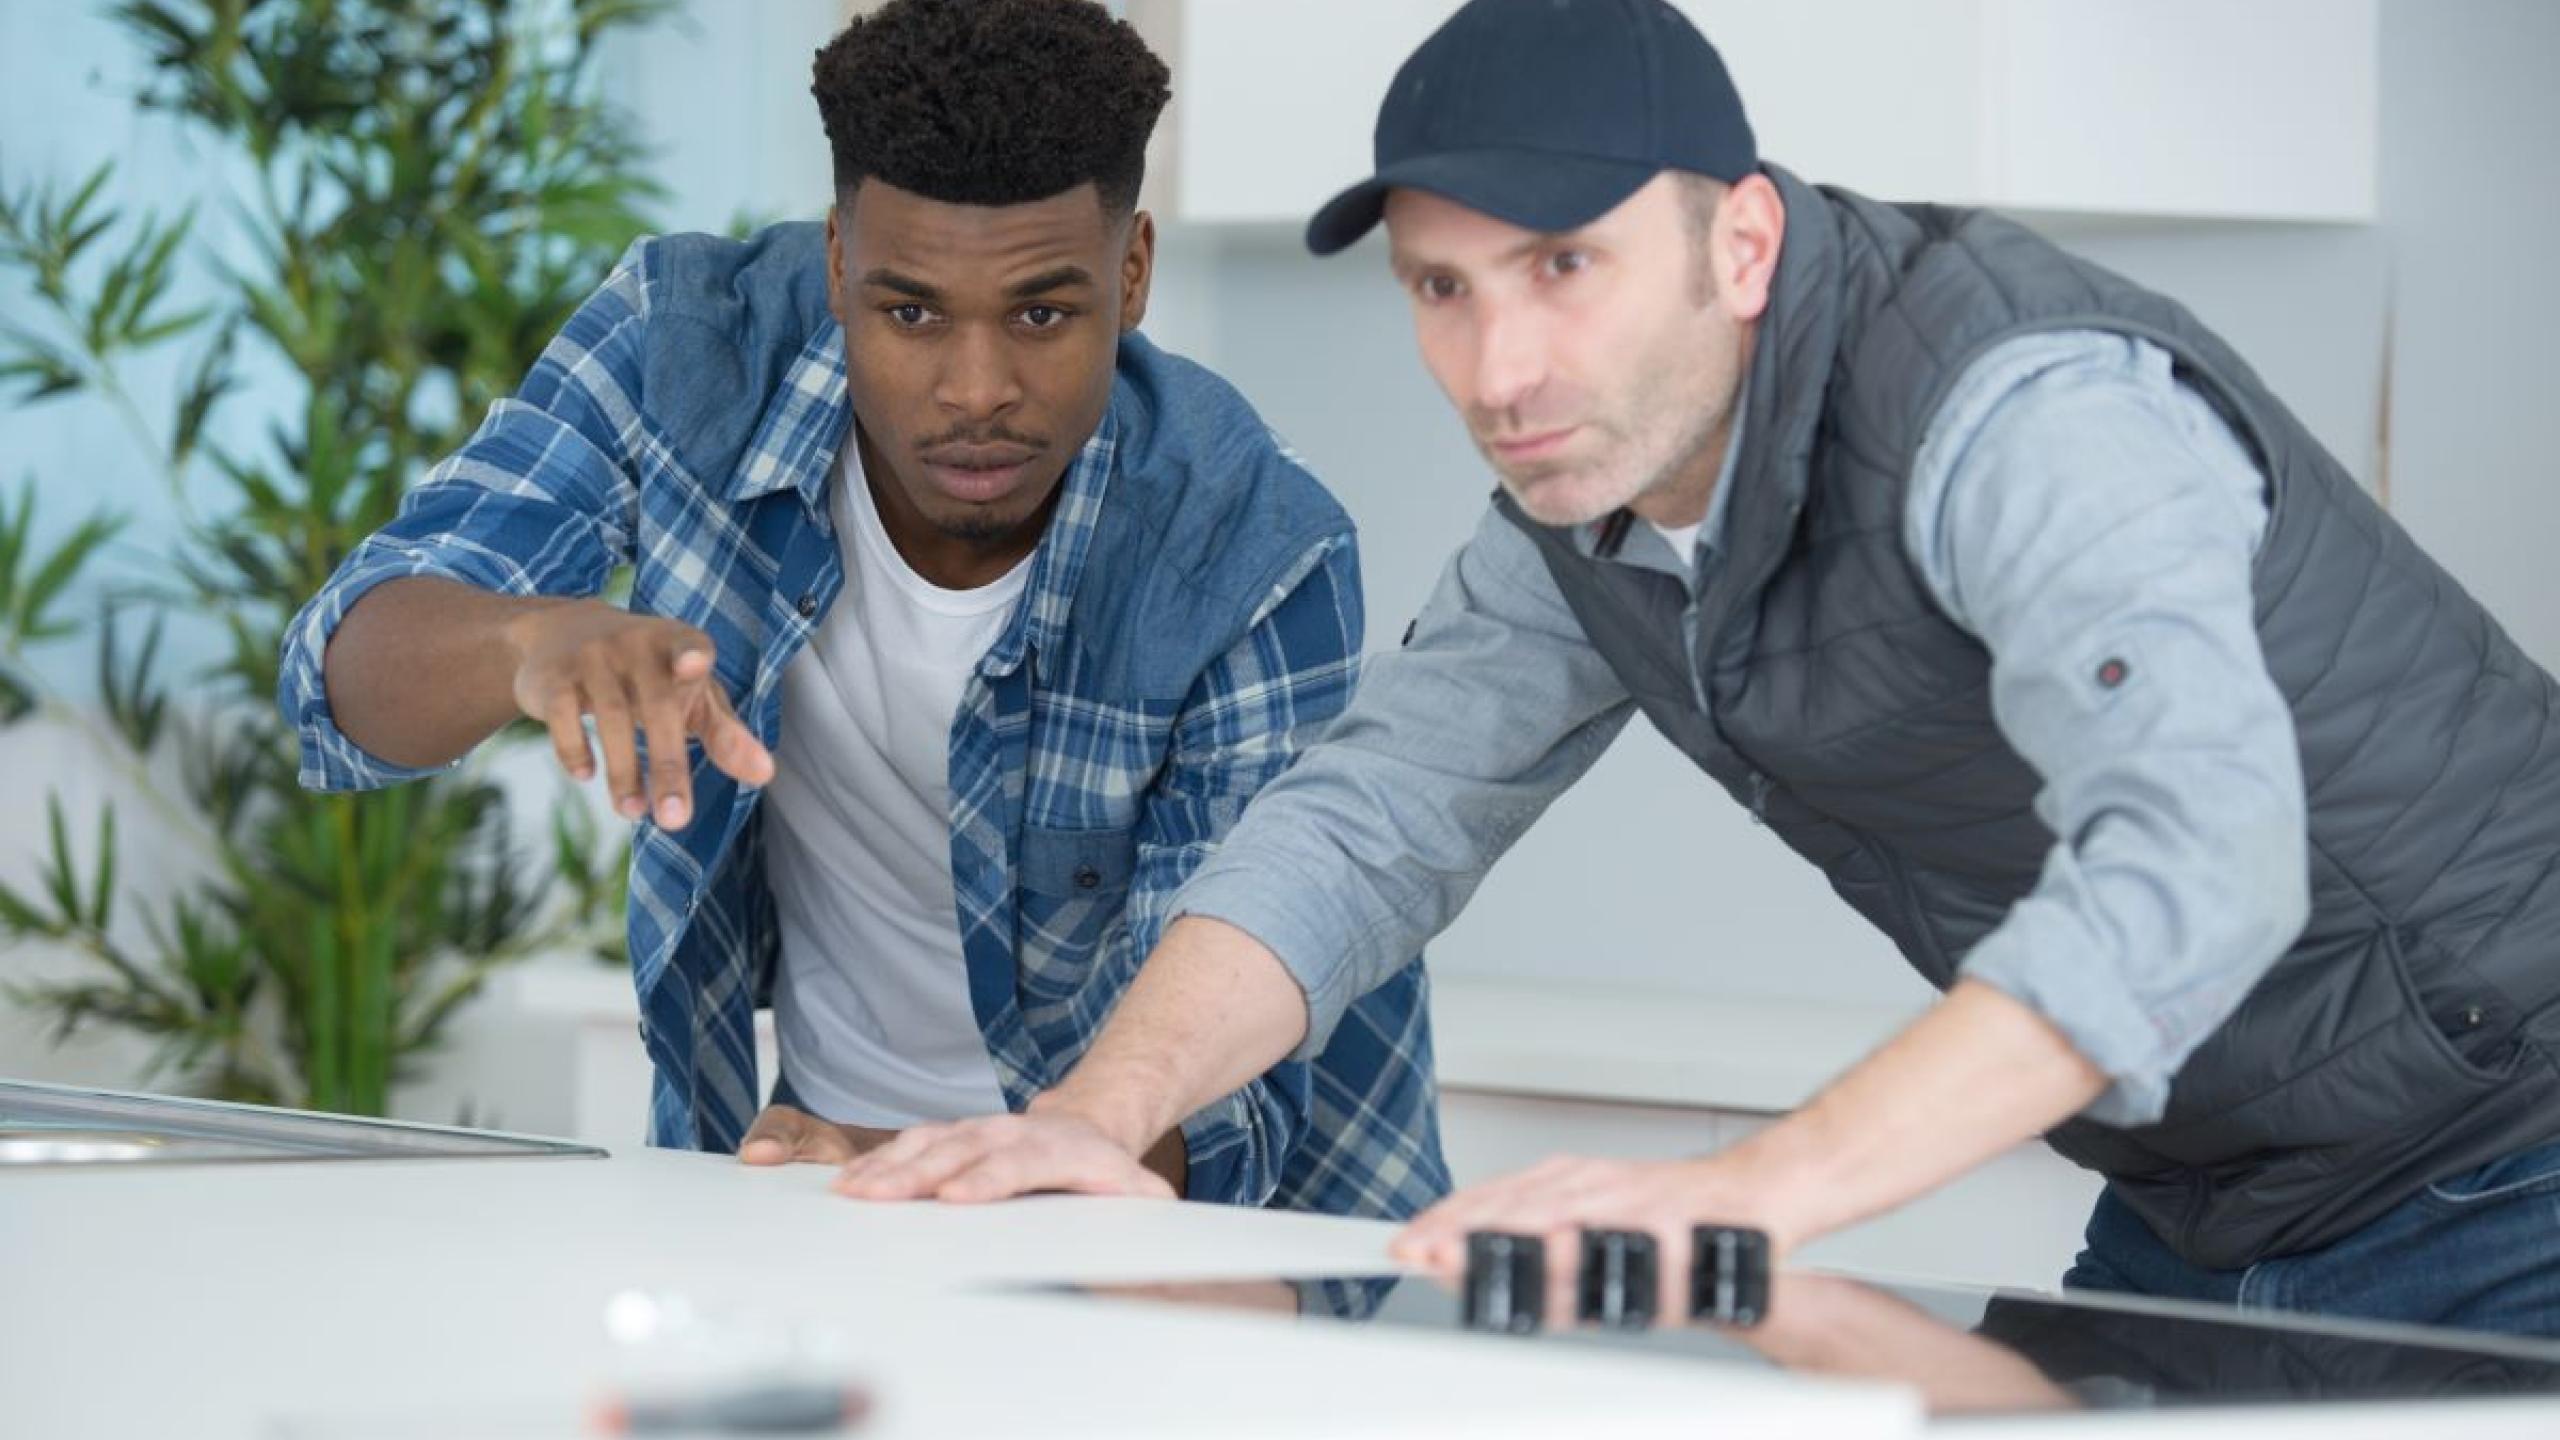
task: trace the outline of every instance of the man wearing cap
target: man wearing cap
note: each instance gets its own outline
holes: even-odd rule
[[[1316,215],[1310,247],[1338,251],[1383,218],[1425,357],[1502,483],[1400,652],[1378,658],[1338,727],[1267,791],[1183,892],[1165,937],[1085,1062],[1022,1117],[917,1132],[853,1165],[839,1184],[855,1195],[993,1194],[1070,1184],[1262,1064],[1321,1045],[1340,1010],[1451,920],[1493,862],[1638,711],[1883,929],[1944,999],[1791,1117],[1722,1153],[1673,1163],[1560,1159],[1453,1196],[1399,1237],[1400,1257],[1447,1269],[1479,1227],[1547,1235],[1553,1256],[1581,1225],[1654,1230],[1676,1275],[1693,1222],[1760,1226],[1777,1252],[1896,1206],[2033,1135],[2108,1178],[2070,1285],[2491,1328],[2560,1333],[2560,857],[2560,693],[2489,615],[2382,513],[2241,360],[2183,309],[1993,216],[1820,190],[1759,159],[1740,103],[1712,47],[1658,0],[1473,0],[1399,71],[1376,126],[1377,172]],[[1702,963],[1754,964],[1717,948],[1712,877],[1698,917]]]

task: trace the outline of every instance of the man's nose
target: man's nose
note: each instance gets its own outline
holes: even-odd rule
[[[935,400],[942,408],[966,420],[989,420],[1014,408],[1022,398],[1021,376],[1014,362],[1012,347],[993,325],[963,325],[951,338],[936,388]]]

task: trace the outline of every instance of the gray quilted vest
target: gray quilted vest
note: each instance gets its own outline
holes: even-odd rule
[[[1683,587],[1666,575],[1596,559],[1499,502],[1536,542],[1585,631],[1663,733],[1804,856],[1936,986],[1951,985],[1959,961],[2032,888],[2055,837],[2030,808],[2040,781],[1993,724],[1986,651],[1940,611],[1899,541],[1909,465],[1945,392],[1974,357],[2019,334],[2070,327],[2133,334],[2162,346],[2250,447],[2270,482],[2271,521],[2255,570],[2259,637],[2296,723],[2309,797],[2312,913],[2301,938],[2178,1074],[2162,1121],[2122,1130],[2074,1120],[2047,1137],[2062,1154],[2103,1174],[2164,1240],[2193,1263],[2221,1269],[2318,1246],[2361,1226],[2429,1182],[2560,1134],[2560,691],[2474,600],[2376,506],[2229,349],[2183,309],[1988,213],[1877,203],[1773,171],[1787,206],[1786,244],[1754,359],[1723,560],[1701,599],[1696,636],[1712,718],[1696,705],[1682,635]]]

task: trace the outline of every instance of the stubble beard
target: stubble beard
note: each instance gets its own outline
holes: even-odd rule
[[[1656,414],[1675,407],[1686,407],[1694,417],[1689,424],[1662,436],[1657,444],[1647,446],[1645,437],[1617,424],[1589,423],[1606,444],[1598,456],[1572,464],[1535,465],[1510,470],[1493,461],[1501,487],[1531,519],[1555,529],[1593,523],[1668,485],[1698,464],[1723,430],[1734,399],[1728,394],[1719,404],[1662,392],[1636,396],[1635,415]],[[1703,375],[1695,387],[1711,394],[1715,386]],[[1665,385],[1664,392],[1693,387]],[[1480,445],[1490,463],[1493,452]]]

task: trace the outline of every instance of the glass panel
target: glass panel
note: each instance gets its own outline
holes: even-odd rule
[[[1766,1319],[1748,1330],[1674,1322],[1619,1328],[1531,1323],[1527,1334],[1485,1334],[1484,1342],[1636,1349],[1695,1363],[1789,1368],[1905,1384],[1919,1390],[1937,1415],[2096,1409],[2560,1394],[2560,1342],[2079,1293],[2064,1296],[1946,1287],[1872,1284],[1810,1271],[1773,1276]],[[1451,1286],[1420,1276],[1369,1275],[1039,1288],[1122,1301],[1196,1305],[1295,1317],[1308,1324],[1366,1323],[1437,1330],[1468,1330],[1460,1298]]]
[[[0,1167],[105,1164],[155,1164],[387,1158],[538,1156],[605,1156],[603,1149],[571,1142],[180,1098],[88,1090],[0,1080]]]

